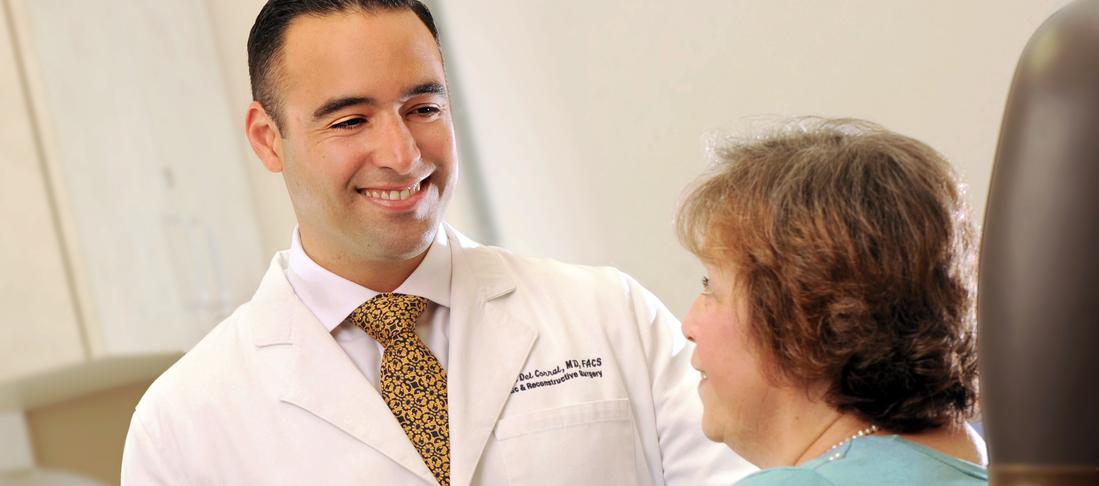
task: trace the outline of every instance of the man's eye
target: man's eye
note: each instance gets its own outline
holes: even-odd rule
[[[366,122],[364,118],[353,118],[338,123],[333,125],[332,128],[343,130],[347,130],[355,128]]]
[[[704,276],[701,279],[702,286],[704,292],[709,292],[710,288],[710,282],[708,277]]]
[[[416,115],[425,116],[433,116],[441,112],[440,108],[433,106],[422,106],[416,108],[412,110],[412,114]]]

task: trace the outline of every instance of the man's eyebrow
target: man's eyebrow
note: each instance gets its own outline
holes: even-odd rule
[[[351,96],[332,99],[326,102],[313,113],[313,119],[316,121],[334,112],[350,106],[361,105],[374,105],[377,103],[375,99],[369,97]]]
[[[427,82],[416,86],[405,92],[403,98],[407,99],[416,96],[426,94],[431,94],[446,95],[447,91],[445,86],[436,82]]]

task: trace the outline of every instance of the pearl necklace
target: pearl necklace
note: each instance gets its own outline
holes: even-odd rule
[[[846,444],[855,439],[866,436],[872,435],[880,430],[877,425],[872,424],[870,426],[860,430],[848,438],[846,438],[829,448],[828,453]],[[842,457],[842,453],[837,451],[836,453],[828,457],[828,461],[833,461]]]

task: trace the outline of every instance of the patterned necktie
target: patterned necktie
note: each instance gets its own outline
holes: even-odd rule
[[[425,298],[400,294],[386,293],[375,296],[353,311],[349,318],[384,347],[381,368],[381,392],[385,401],[432,473],[441,485],[448,486],[450,482],[450,459],[446,371],[427,346],[414,331],[417,319],[424,312],[427,302]]]

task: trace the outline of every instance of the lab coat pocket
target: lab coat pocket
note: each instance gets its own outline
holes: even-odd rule
[[[534,485],[574,485],[578,484],[621,485],[637,485],[637,467],[635,455],[635,433],[628,398],[577,404],[510,417],[502,418],[496,426],[495,435],[505,456],[509,484],[525,486]]]

